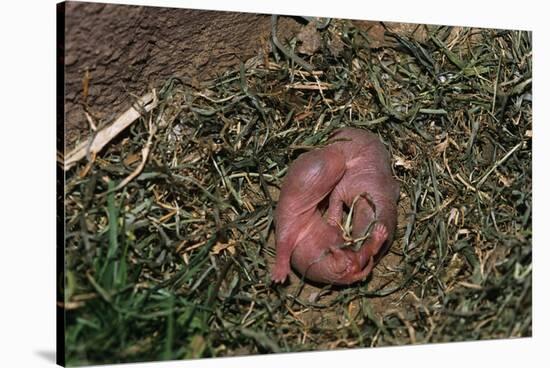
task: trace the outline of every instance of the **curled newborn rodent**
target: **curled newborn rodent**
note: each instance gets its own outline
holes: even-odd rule
[[[283,182],[275,215],[276,239],[276,258],[271,274],[273,282],[284,283],[292,267],[307,279],[316,282],[339,285],[346,285],[363,280],[369,275],[375,264],[391,245],[396,225],[399,185],[392,175],[389,153],[376,135],[364,130],[352,128],[336,130],[325,147],[313,150],[301,155],[291,164]],[[344,206],[348,209],[353,208],[351,237],[359,240],[359,248],[347,246],[342,224]],[[328,199],[328,208],[323,212],[320,204]],[[364,240],[360,239],[370,227],[369,235]]]

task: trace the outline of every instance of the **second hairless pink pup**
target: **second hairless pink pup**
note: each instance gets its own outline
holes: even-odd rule
[[[327,146],[303,154],[291,164],[282,186],[275,214],[276,234],[276,259],[270,276],[275,283],[284,283],[292,267],[307,279],[316,282],[339,285],[346,285],[363,280],[368,276],[379,257],[384,254],[391,244],[396,225],[399,185],[392,175],[389,153],[376,135],[360,129],[346,128],[335,131]],[[342,226],[344,205],[353,209],[352,226],[352,238],[360,238],[371,224],[375,221],[370,234],[356,250],[346,246]],[[328,208],[324,216],[320,208],[321,202],[328,197]]]

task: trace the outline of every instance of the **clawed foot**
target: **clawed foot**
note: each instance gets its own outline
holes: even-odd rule
[[[388,232],[387,228],[384,224],[380,223],[376,223],[373,228],[369,237],[368,243],[364,245],[369,252],[367,257],[369,258],[374,255],[378,254],[384,243],[388,237]]]
[[[273,283],[283,283],[286,279],[288,275],[290,272],[290,266],[287,262],[287,264],[276,264],[273,268],[271,274],[271,278]]]
[[[388,231],[385,225],[380,223],[376,223],[373,228],[371,235],[374,242],[381,245],[387,238],[388,236]]]

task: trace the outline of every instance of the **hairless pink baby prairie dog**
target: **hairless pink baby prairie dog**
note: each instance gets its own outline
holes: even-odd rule
[[[292,267],[309,280],[329,284],[346,285],[363,280],[369,275],[375,263],[388,249],[393,239],[397,215],[396,211],[399,194],[399,185],[392,175],[389,153],[375,134],[359,129],[345,128],[336,131],[327,146],[302,154],[290,167],[282,185],[278,204],[275,215],[276,233],[276,259],[272,271],[272,280],[277,283],[284,282]],[[357,250],[343,246],[345,241],[341,225],[344,205],[353,209],[352,226],[352,238],[359,238],[374,220],[374,225],[369,236]],[[319,205],[328,196],[330,202],[324,218]]]

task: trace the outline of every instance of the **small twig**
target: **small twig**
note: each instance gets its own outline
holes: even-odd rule
[[[515,146],[503,157],[492,166],[483,176],[478,182],[476,186],[478,188],[480,188],[487,179],[492,172],[509,158],[516,150],[520,148],[523,143],[522,141]]]
[[[112,191],[117,191],[125,186],[136,177],[141,173],[147,161],[151,148],[153,142],[152,141],[158,127],[152,121],[151,115],[149,118],[149,135],[146,143],[142,150],[142,158],[141,162],[135,170],[115,187]]]
[[[478,189],[477,189],[467,182],[459,173],[455,174],[455,178],[457,179],[469,190],[477,193],[486,200],[488,200],[491,198],[487,194]]]
[[[318,82],[316,83],[296,83],[285,86],[290,89],[315,90],[327,90],[333,88],[333,85],[329,83],[323,82]]]
[[[97,125],[94,120],[92,116],[86,111],[84,111],[86,118],[90,126],[90,128],[93,132],[97,131]]]
[[[155,93],[149,93],[142,97],[131,107],[120,116],[114,123],[98,132],[92,138],[81,143],[72,151],[67,155],[64,166],[64,170],[67,171],[79,161],[88,156],[92,156],[100,151],[116,136],[140,117],[143,112],[148,112],[157,106],[158,102]]]

